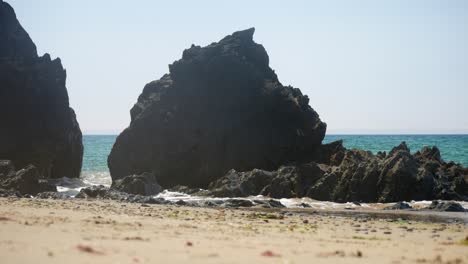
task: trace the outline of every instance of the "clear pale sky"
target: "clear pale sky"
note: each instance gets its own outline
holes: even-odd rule
[[[270,57],[270,64],[284,85],[293,85],[309,96],[311,105],[328,125],[328,133],[468,133],[468,1],[431,0],[346,1],[272,1],[237,0],[233,1],[169,1],[23,0],[5,0],[13,6],[21,23],[36,44],[40,55],[47,52],[53,57],[60,57],[67,72],[67,85],[71,105],[75,110],[83,133],[118,133],[130,123],[129,111],[146,83],[159,78],[168,71],[168,65],[181,57],[182,51],[193,43],[204,46],[238,30],[255,27],[254,41],[264,45]]]

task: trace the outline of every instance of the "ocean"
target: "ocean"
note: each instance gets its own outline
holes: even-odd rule
[[[468,135],[327,135],[324,140],[324,143],[342,139],[346,148],[356,148],[369,150],[375,153],[379,151],[389,151],[392,147],[397,146],[400,142],[405,141],[412,152],[419,150],[424,146],[437,146],[440,150],[443,159],[447,161],[451,160],[462,164],[468,167]],[[82,174],[82,180],[87,184],[93,185],[100,184],[107,186],[111,185],[111,180],[107,166],[107,157],[116,139],[117,135],[83,135],[84,152]]]

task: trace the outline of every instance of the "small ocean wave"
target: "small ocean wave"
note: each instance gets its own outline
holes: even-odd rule
[[[57,186],[58,191],[72,197],[79,193],[81,189],[96,185],[102,185],[110,188],[112,181],[108,171],[83,171],[80,178],[63,178],[50,180],[51,183]],[[354,203],[350,202],[344,203],[339,203],[327,201],[320,201],[309,198],[283,198],[279,199],[274,199],[288,208],[307,208],[324,210],[327,209],[335,210],[352,209],[382,209],[395,203]],[[271,200],[272,198],[260,195],[254,196],[233,198],[231,197],[210,197],[191,195],[184,193],[165,190],[153,197],[158,198],[162,198],[168,201],[176,202],[180,200],[187,202],[197,202],[210,201],[215,203],[225,201],[229,199],[234,199],[254,201],[266,201]],[[432,201],[408,201],[407,203],[412,207],[416,209],[426,207],[430,205]],[[466,209],[468,209],[468,202],[458,202]]]
[[[81,174],[80,178],[85,184],[90,185],[102,185],[108,187],[110,187],[112,183],[112,180],[109,172],[107,171],[83,171]]]
[[[73,197],[79,193],[81,189],[92,186],[97,185],[102,185],[108,187],[110,187],[112,181],[109,172],[92,172],[86,171],[81,174],[80,178],[69,178],[65,177],[57,179],[49,180],[49,182],[57,187],[57,191],[65,194],[71,197]]]
[[[382,209],[388,206],[394,205],[396,203],[355,203],[351,202],[341,203],[326,201],[320,201],[309,198],[282,198],[280,199],[273,199],[279,202],[288,208],[302,208],[307,207],[307,208],[324,210],[327,209],[337,210],[352,209],[356,209],[375,210]],[[153,197],[158,198],[163,198],[166,200],[174,202],[181,200],[185,202],[193,202],[210,201],[215,203],[218,201],[224,201],[230,199],[236,199],[253,201],[265,201],[272,200],[272,198],[260,195],[254,196],[230,198],[232,197],[214,197],[194,196],[183,193],[165,190]],[[408,204],[415,209],[423,208],[429,206],[433,201],[408,201]],[[468,202],[464,202],[460,201],[459,203],[466,209],[468,209]]]
[[[69,178],[65,177],[57,179],[49,180],[49,183],[56,185],[57,189],[58,192],[63,193],[69,196],[73,197],[80,192],[81,189],[90,186],[81,179],[79,178]]]

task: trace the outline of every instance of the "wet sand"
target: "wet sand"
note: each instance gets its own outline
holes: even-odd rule
[[[112,201],[54,200],[0,198],[0,263],[220,263],[468,263],[468,227],[466,223],[466,213],[453,213],[454,218],[445,214],[440,218],[435,218],[436,222],[420,221],[426,218],[409,217],[393,211],[387,216],[376,213],[339,211],[295,210],[210,209],[161,205],[146,205],[123,203]]]

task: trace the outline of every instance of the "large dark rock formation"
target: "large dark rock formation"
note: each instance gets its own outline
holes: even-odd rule
[[[16,167],[22,168],[31,163],[36,168],[40,177],[51,178],[66,177],[78,177],[81,169],[83,149],[81,132],[73,110],[69,106],[69,100],[65,85],[66,73],[61,64],[60,59],[51,60],[48,53],[41,57],[37,55],[36,47],[26,32],[19,23],[11,6],[0,0],[0,112],[2,116],[0,127],[0,159],[12,160]]]
[[[372,202],[386,202],[441,199],[446,200],[468,200],[468,169],[458,164],[442,161],[439,150],[435,147],[426,147],[412,155],[404,142],[387,153],[378,153],[374,155],[370,152],[356,149],[348,150],[342,146],[342,142],[338,141],[318,147],[316,152],[311,155],[309,162],[292,164],[280,167],[278,170],[270,171],[255,170],[244,172],[231,171],[221,178],[210,184],[211,194],[215,196],[240,197],[260,194],[276,198],[299,197],[308,197],[320,200],[344,202],[349,201]]]
[[[119,135],[108,159],[109,170],[114,181],[129,175],[149,172],[155,174],[158,182],[166,188],[179,184],[197,187],[205,187],[212,181],[222,176],[231,169],[244,171],[256,168],[273,170],[290,161],[300,160],[319,146],[325,134],[326,124],[320,121],[318,114],[309,105],[309,98],[301,93],[299,89],[282,85],[274,72],[269,66],[269,58],[263,46],[253,42],[254,28],[243,31],[239,31],[205,47],[194,46],[184,51],[182,58],[169,66],[170,73],[165,75],[159,80],[148,83],[132,109],[130,126]]]

